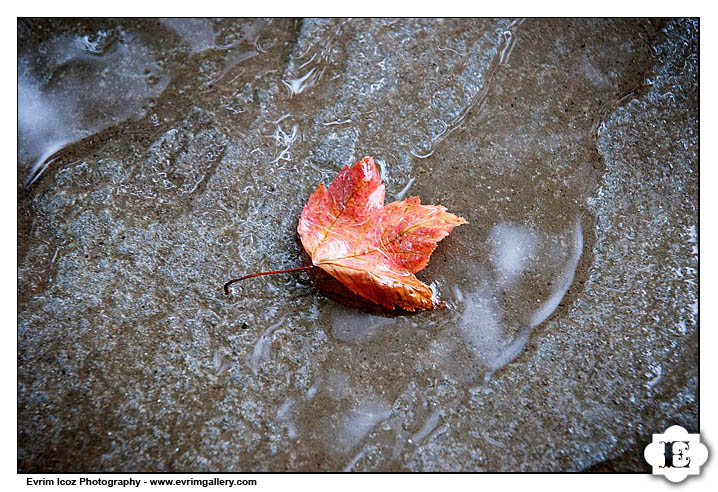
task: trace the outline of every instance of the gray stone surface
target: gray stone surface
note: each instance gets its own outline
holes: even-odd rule
[[[698,143],[698,22],[694,20],[560,19],[157,20],[45,20],[18,21],[19,116],[18,195],[18,470],[22,471],[235,471],[334,470],[477,471],[646,470],[641,451],[652,435],[674,423],[698,431],[697,243]],[[295,233],[300,209],[319,182],[328,184],[342,166],[372,154],[381,166],[389,201],[416,194],[425,203],[439,203],[470,221],[442,242],[420,277],[438,290],[448,309],[390,319],[345,308],[319,295],[303,273],[252,279],[234,286],[230,297],[222,294],[222,283],[240,274],[298,266],[301,261]]]

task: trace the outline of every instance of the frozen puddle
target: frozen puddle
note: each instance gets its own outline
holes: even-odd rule
[[[78,468],[112,470],[217,470],[417,472],[583,470],[605,460],[631,469],[636,428],[650,429],[673,417],[695,428],[698,339],[698,21],[658,19],[360,19],[47,19],[18,19],[18,187],[28,186],[18,194],[18,469],[26,472],[51,464],[60,472]],[[443,206],[469,221],[441,242],[418,278],[437,291],[447,308],[393,317],[374,316],[327,299],[299,272],[242,282],[226,297],[221,286],[234,276],[302,264],[296,224],[312,191],[367,154],[375,156],[389,201],[418,195],[423,203]]]
[[[457,325],[457,330],[467,349],[483,371],[484,382],[488,380],[494,372],[514,360],[523,350],[531,330],[549,317],[556,309],[572,284],[583,248],[583,236],[580,220],[576,217],[571,228],[557,236],[537,231],[522,225],[503,223],[494,226],[488,237],[491,254],[489,261],[475,267],[470,289],[465,292],[456,286],[455,297],[465,306]],[[537,284],[549,285],[553,288],[545,295],[537,296]],[[457,345],[445,340],[451,346],[450,351],[440,351],[444,357],[455,357]],[[450,372],[456,372],[456,366],[450,363]]]
[[[525,269],[538,244],[538,237],[529,227],[508,223],[496,225],[492,230],[489,239],[493,250],[492,262],[496,273],[505,285],[512,285],[517,276]]]
[[[392,319],[379,316],[372,315],[336,304],[338,305],[329,305],[328,310],[331,314],[332,335],[342,342],[362,342],[370,339],[380,330],[385,329],[396,322]]]
[[[286,330],[275,331],[284,323],[286,316],[283,316],[281,319],[267,328],[258,339],[254,345],[251,355],[249,357],[248,363],[254,374],[258,374],[257,373],[261,364],[268,362],[270,357],[270,352],[273,335],[281,331],[286,332]]]
[[[163,72],[149,47],[141,42],[141,36],[118,29],[110,29],[84,36],[59,34],[45,41],[41,56],[34,52],[20,52],[18,56],[18,158],[27,166],[25,184],[29,186],[40,177],[52,163],[57,153],[67,146],[125,120],[143,115],[148,101],[159,96],[170,81],[168,74]],[[24,68],[38,62],[56,69],[50,80],[42,80]],[[122,42],[125,37],[134,39],[132,43]]]
[[[391,411],[391,405],[385,401],[369,399],[361,402],[355,407],[342,416],[340,419],[336,434],[332,440],[328,443],[330,447],[342,452],[347,452],[354,448],[371,430],[376,425],[388,417]]]

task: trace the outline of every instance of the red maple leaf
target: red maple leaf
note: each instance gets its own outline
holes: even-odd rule
[[[372,157],[366,157],[351,166],[345,166],[327,189],[320,183],[303,209],[297,229],[304,249],[310,257],[312,265],[324,271],[346,286],[350,291],[387,309],[401,308],[408,311],[419,309],[435,309],[441,306],[431,289],[413,275],[425,267],[438,242],[449,234],[455,226],[467,223],[465,219],[447,212],[445,207],[438,205],[421,205],[418,196],[384,205],[385,190]]]

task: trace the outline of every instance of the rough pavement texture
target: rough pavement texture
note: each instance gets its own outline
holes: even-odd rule
[[[694,20],[609,19],[299,20],[22,20],[18,21],[19,116],[18,193],[18,465],[19,471],[226,471],[341,470],[472,471],[647,470],[641,453],[651,434],[676,423],[698,432],[697,364],[698,22]],[[300,266],[295,228],[302,205],[318,183],[328,184],[342,166],[370,154],[380,162],[389,200],[416,195],[425,203],[439,203],[470,221],[441,243],[420,278],[436,288],[447,305],[445,310],[389,319],[348,309],[318,295],[304,273],[250,279],[223,296],[222,283],[240,274]]]

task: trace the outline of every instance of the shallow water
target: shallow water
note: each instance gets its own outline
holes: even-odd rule
[[[676,423],[697,432],[697,42],[697,20],[452,19],[266,20],[150,19],[89,21],[21,20],[18,24],[19,153],[18,466],[22,471],[451,470],[580,470],[595,466],[643,471],[642,450],[652,434]],[[366,154],[376,157],[390,201],[418,195],[424,203],[439,203],[469,221],[442,241],[420,278],[438,291],[447,309],[393,318],[374,316],[336,304],[318,294],[304,273],[255,278],[233,285],[231,297],[221,293],[224,281],[246,273],[300,266],[296,227],[301,208],[314,188]]]

